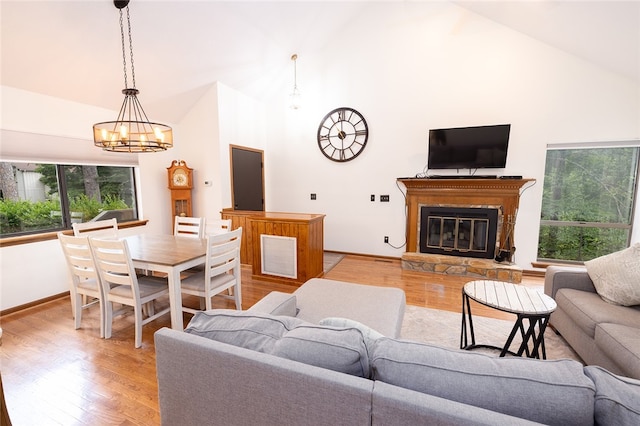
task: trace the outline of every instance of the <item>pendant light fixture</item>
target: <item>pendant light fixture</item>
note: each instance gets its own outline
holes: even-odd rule
[[[119,11],[125,89],[121,90],[125,97],[116,120],[93,124],[94,145],[107,151],[136,153],[164,151],[173,146],[173,136],[171,127],[163,124],[151,122],[144,111],[137,97],[140,92],[136,89],[129,7],[129,0],[118,1],[114,0],[114,5]],[[129,46],[129,60],[131,69],[132,87],[128,86],[127,71],[127,57],[125,47],[125,33],[123,23],[123,9],[126,9],[127,27]]]
[[[294,84],[292,93],[290,95],[290,108],[295,109],[299,109],[301,106],[301,94],[298,88],[297,83],[297,58],[298,58],[297,54],[294,54],[290,57],[294,64]]]

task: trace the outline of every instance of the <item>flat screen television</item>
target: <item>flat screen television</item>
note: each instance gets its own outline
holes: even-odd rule
[[[429,131],[428,162],[427,169],[455,169],[502,168],[506,166],[507,151],[510,131],[510,124],[440,129],[433,129]]]

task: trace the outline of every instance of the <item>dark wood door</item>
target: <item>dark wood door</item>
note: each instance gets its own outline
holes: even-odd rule
[[[264,198],[264,174],[263,163],[264,152],[260,150],[232,145],[230,148],[232,182],[233,210],[265,211]]]

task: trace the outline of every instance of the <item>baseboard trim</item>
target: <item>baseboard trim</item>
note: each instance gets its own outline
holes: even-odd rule
[[[65,297],[69,297],[70,293],[69,291],[65,292],[54,295],[41,299],[36,300],[25,304],[16,306],[2,311],[0,311],[0,317],[2,317],[21,311],[38,306],[45,303]]]

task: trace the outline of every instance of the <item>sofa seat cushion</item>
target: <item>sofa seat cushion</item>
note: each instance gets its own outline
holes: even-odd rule
[[[562,425],[573,424],[588,425],[593,423],[595,387],[592,381],[584,375],[582,363],[571,360],[544,361],[511,357],[495,358],[482,354],[459,350],[453,350],[414,342],[382,338],[377,340],[373,347],[371,363],[372,369],[372,378],[383,382],[486,409],[542,423]]]
[[[595,420],[598,425],[636,425],[640,424],[640,381],[615,375],[600,367],[594,366],[588,366],[584,369],[586,375],[592,379],[596,386],[595,407]]]
[[[314,278],[304,284],[293,293],[297,297],[298,317],[315,324],[328,317],[334,317],[347,318],[361,323],[388,337],[399,337],[405,310],[405,294],[403,290],[396,288],[357,284],[318,278]]]
[[[360,330],[354,327],[340,328],[311,324],[296,318],[285,316],[276,316],[248,311],[241,311],[220,309],[196,313],[185,330],[186,333],[194,334],[225,343],[324,368],[356,376],[370,378],[369,358],[365,338]]]
[[[640,328],[626,326],[617,324],[605,323],[597,325],[595,333],[595,339],[596,345],[616,363],[628,376],[640,380]],[[640,322],[637,326],[640,327]]]
[[[637,307],[627,307],[611,304],[606,302],[596,293],[587,292],[578,290],[564,288],[557,291],[555,300],[559,308],[566,312],[589,337],[594,338],[596,326],[601,323],[611,323],[632,326],[640,324],[640,309]]]

